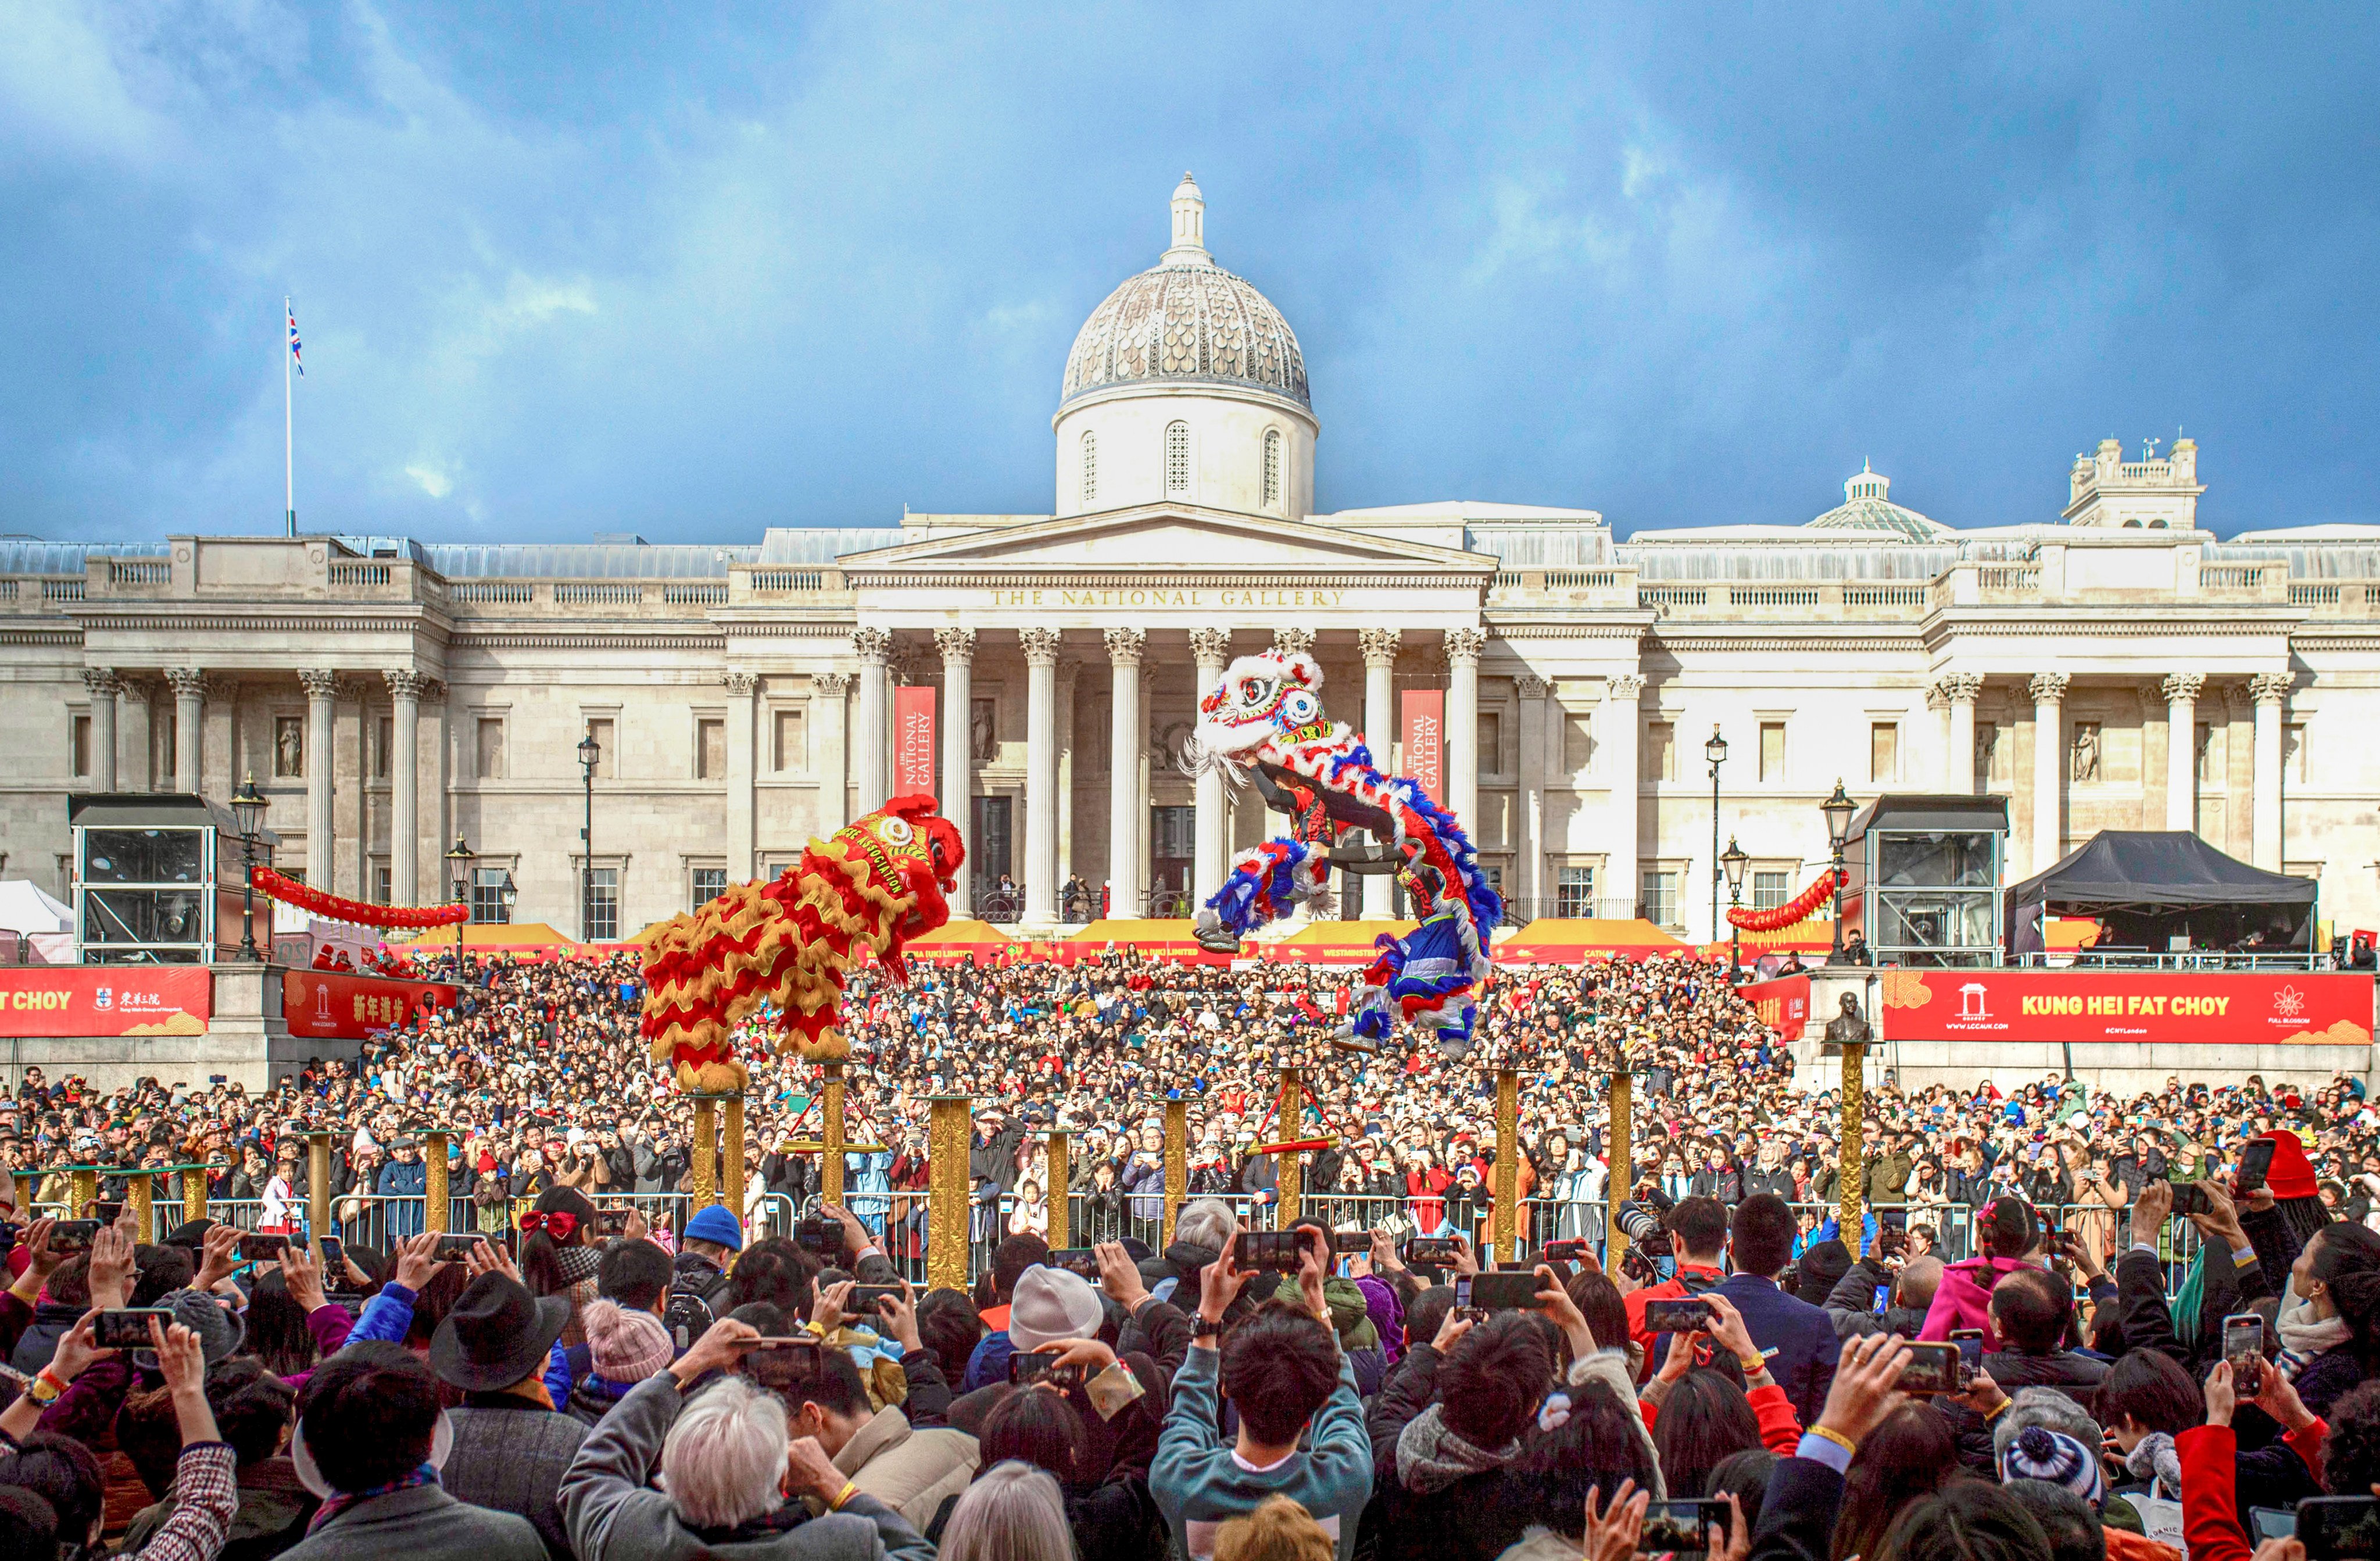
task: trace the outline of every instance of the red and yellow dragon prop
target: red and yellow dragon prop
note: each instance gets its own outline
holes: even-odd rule
[[[808,847],[796,865],[771,881],[738,884],[692,912],[679,914],[643,936],[644,995],[641,1026],[655,1062],[669,1064],[681,1091],[740,1094],[749,1079],[735,1050],[735,1027],[766,1003],[778,1006],[780,1032],[805,1060],[839,1063],[850,1051],[839,1025],[846,970],[864,946],[884,963],[896,980],[907,980],[903,950],[909,940],[947,923],[947,895],[965,861],[963,840],[929,796],[903,796]]]

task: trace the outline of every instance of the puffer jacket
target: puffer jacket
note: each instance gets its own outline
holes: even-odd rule
[[[1996,1352],[2002,1347],[1989,1316],[1989,1299],[1992,1288],[2006,1275],[2028,1265],[2020,1260],[2002,1258],[1976,1258],[1950,1264],[1944,1271],[1918,1336],[1921,1342],[1946,1342],[1953,1329],[1980,1328],[1985,1352]]]

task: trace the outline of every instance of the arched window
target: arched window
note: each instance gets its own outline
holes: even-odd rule
[[[1098,494],[1097,445],[1095,431],[1087,431],[1081,435],[1080,446],[1081,482],[1080,495],[1083,506],[1087,508],[1096,502]]]
[[[1279,430],[1268,430],[1264,435],[1261,482],[1262,503],[1268,506],[1278,504],[1281,494],[1281,437]]]
[[[1190,486],[1189,432],[1186,422],[1175,421],[1168,425],[1165,432],[1165,487],[1168,494],[1187,494]]]

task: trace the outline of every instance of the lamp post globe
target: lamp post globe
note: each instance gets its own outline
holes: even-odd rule
[[[255,848],[270,800],[257,788],[252,773],[248,774],[230,799],[236,823],[242,844],[244,867],[241,958],[252,962],[261,957],[253,936],[253,873],[256,863]]]
[[[456,922],[456,949],[457,970],[459,975],[465,927],[469,919],[468,909],[470,896],[469,864],[477,855],[468,846],[466,837],[458,834],[455,845],[443,855],[450,863],[455,902],[467,907],[465,917]]]
[[[1820,807],[1827,823],[1834,878],[1832,945],[1828,959],[1828,964],[1840,964],[1842,953],[1843,874],[1846,846],[1856,804],[1847,792],[1840,776],[1834,792]]]
[[[1740,905],[1743,877],[1750,859],[1742,849],[1734,837],[1730,835],[1727,850],[1719,858],[1729,886],[1730,909]],[[1730,917],[1730,981],[1740,974],[1740,930]]]
[[[1713,858],[1711,869],[1712,884],[1710,938],[1716,942],[1719,915],[1718,888],[1722,871],[1719,857],[1720,767],[1727,757],[1728,746],[1718,725],[1714,724],[1713,732],[1705,748],[1713,791],[1712,834]]]
[[[590,727],[577,746],[577,757],[581,767],[585,794],[585,809],[582,828],[581,909],[579,934],[582,941],[591,941],[592,895],[591,824],[592,811],[592,782],[601,757],[601,746]]]

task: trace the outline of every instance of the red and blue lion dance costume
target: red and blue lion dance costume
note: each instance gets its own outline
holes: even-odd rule
[[[1335,914],[1330,869],[1355,873],[1395,872],[1406,889],[1418,926],[1405,938],[1382,933],[1365,980],[1370,989],[1337,1043],[1357,1050],[1377,1050],[1400,1018],[1434,1037],[1450,1061],[1465,1055],[1474,1038],[1477,1002],[1490,976],[1489,937],[1503,910],[1457,820],[1411,779],[1384,774],[1346,725],[1324,719],[1319,694],[1323,673],[1309,654],[1276,650],[1234,660],[1200,702],[1199,722],[1184,758],[1185,770],[1220,769],[1235,786],[1252,779],[1268,804],[1293,818],[1291,837],[1268,841],[1234,858],[1222,886],[1199,911],[1194,925],[1203,946],[1235,951],[1243,936],[1305,906],[1318,916]],[[1351,841],[1356,831],[1370,835],[1367,847]]]

